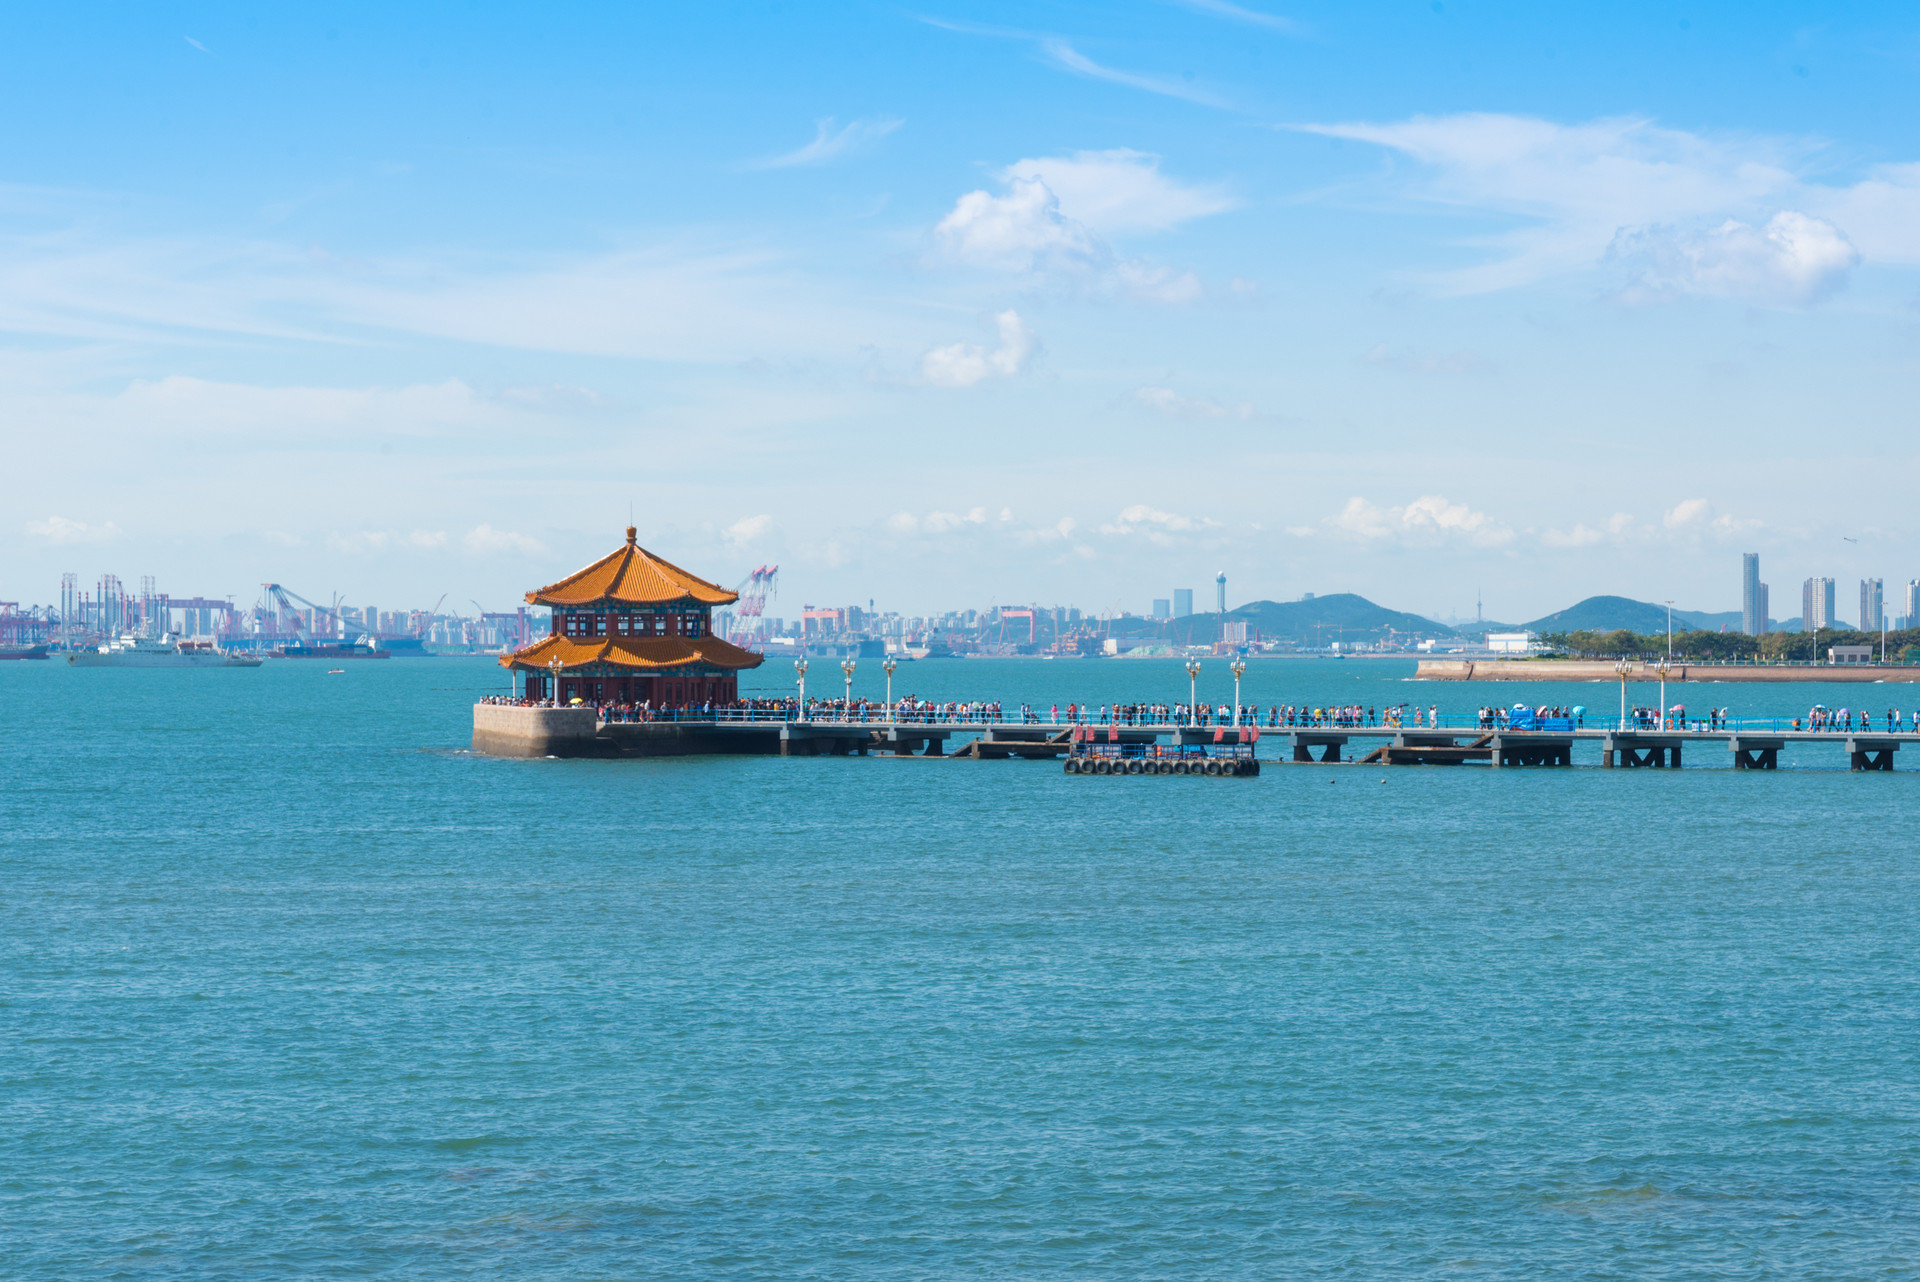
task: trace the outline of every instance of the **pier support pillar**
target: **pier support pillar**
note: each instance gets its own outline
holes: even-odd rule
[[[1899,748],[1899,741],[1891,739],[1848,736],[1845,746],[1852,770],[1873,772],[1892,771],[1895,751]]]
[[[1737,735],[1729,736],[1728,744],[1733,756],[1733,768],[1737,770],[1777,770],[1779,750],[1784,746],[1784,740]]]

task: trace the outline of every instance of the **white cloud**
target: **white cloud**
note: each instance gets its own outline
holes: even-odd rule
[[[348,556],[366,556],[382,553],[391,546],[392,536],[384,531],[358,531],[349,533],[330,533],[325,541],[329,550]]]
[[[1234,418],[1245,420],[1253,417],[1253,407],[1246,403],[1229,406],[1207,398],[1187,398],[1168,388],[1155,386],[1144,386],[1135,390],[1134,397],[1142,404],[1170,417],[1201,419],[1223,419]]]
[[[993,271],[1049,275],[1082,288],[1158,302],[1185,303],[1200,296],[1201,284],[1194,275],[1118,255],[1100,234],[1154,231],[1234,207],[1234,200],[1216,189],[1182,185],[1160,174],[1158,157],[1124,149],[1018,161],[995,176],[1005,187],[1000,195],[981,189],[964,195],[934,229],[935,244],[946,260]]]
[[[1043,54],[1056,65],[1080,75],[1206,106],[1221,107],[1225,105],[1221,99],[1182,80],[1149,74],[1129,72],[1102,65],[1083,55],[1064,39],[1043,38],[1037,42]]]
[[[1630,273],[1629,297],[1655,298],[1677,294],[1715,295],[1756,303],[1805,305],[1838,288],[1859,260],[1858,252],[1834,224],[1793,211],[1782,211],[1761,228],[1731,218],[1707,231],[1688,231],[1666,226],[1631,229],[1617,235],[1608,255]]]
[[[510,423],[508,410],[481,397],[459,379],[397,388],[340,388],[305,386],[267,386],[216,382],[176,375],[153,380],[134,380],[117,398],[118,406],[152,427],[177,429],[197,437],[215,433],[255,434],[269,427],[279,436],[305,431],[422,436]]]
[[[422,550],[437,550],[448,545],[448,535],[442,531],[415,530],[408,535],[406,541],[412,547]]]
[[[1056,195],[1038,178],[1010,179],[1005,195],[996,196],[982,189],[965,194],[935,229],[935,236],[948,256],[973,265],[1008,271],[1028,271],[1053,265],[1095,261],[1105,256],[1105,248],[1085,226],[1062,215]]]
[[[927,382],[937,386],[959,388],[972,386],[992,377],[1013,377],[1022,371],[1035,351],[1036,341],[1015,310],[1008,309],[995,316],[999,337],[999,345],[992,349],[962,342],[934,349],[922,356],[921,377]]]
[[[995,175],[1004,183],[1039,181],[1055,198],[1059,215],[1103,235],[1168,230],[1184,222],[1237,208],[1239,202],[1219,188],[1181,184],[1161,173],[1159,156],[1123,148],[1101,151],[1078,151],[1068,156],[1021,159]]]
[[[1640,533],[1639,523],[1628,513],[1615,513],[1597,528],[1579,522],[1566,531],[1551,528],[1541,531],[1538,536],[1543,545],[1558,548],[1585,548],[1607,543],[1619,544]]]
[[[1673,529],[1698,524],[1706,520],[1711,515],[1711,504],[1705,498],[1694,498],[1680,502],[1664,514],[1663,523],[1666,528]]]
[[[821,165],[864,148],[893,132],[903,124],[901,120],[881,118],[854,120],[836,129],[835,118],[828,117],[817,121],[815,137],[808,143],[791,152],[753,162],[747,167],[757,169],[772,169]]]
[[[1118,262],[1112,271],[1112,279],[1124,293],[1143,301],[1172,304],[1183,304],[1197,301],[1204,291],[1199,279],[1191,272],[1181,272],[1133,260]]]
[[[320,249],[257,241],[144,239],[105,241],[92,230],[100,211],[84,208],[49,214],[37,230],[0,229],[0,330],[124,342],[137,339],[194,340],[221,333],[330,344],[366,342],[368,330],[416,334],[526,350],[723,364],[754,358],[841,355],[871,338],[873,307],[760,247],[737,249],[671,241],[591,256],[524,255],[507,259],[454,254],[385,259],[337,258]]]
[[[1143,504],[1134,504],[1123,508],[1113,521],[1101,524],[1100,533],[1117,537],[1139,536],[1158,546],[1171,546],[1175,541],[1172,535],[1190,535],[1217,527],[1219,523],[1210,519],[1190,517]]]
[[[566,412],[576,412],[603,408],[609,404],[608,398],[592,389],[573,384],[552,383],[546,384],[509,387],[501,390],[499,396],[501,400],[539,410]]]
[[[1292,34],[1299,31],[1299,24],[1288,18],[1247,9],[1226,0],[1178,0],[1184,7],[1248,24],[1265,27],[1271,30]]]
[[[1423,201],[1510,215],[1522,224],[1489,239],[1495,261],[1445,278],[1456,291],[1494,290],[1596,265],[1616,243],[1665,226],[1719,225],[1731,219],[1753,219],[1765,232],[1749,228],[1678,251],[1679,261],[1697,261],[1702,292],[1740,292],[1754,288],[1808,298],[1832,281],[1839,252],[1835,229],[1801,225],[1785,205],[1811,209],[1847,197],[1845,190],[1808,185],[1794,170],[1807,158],[1807,147],[1761,138],[1712,138],[1624,116],[1571,126],[1497,113],[1465,113],[1381,124],[1305,125],[1304,131],[1376,144],[1420,162],[1426,170],[1411,194]],[[1920,201],[1899,190],[1917,175],[1882,171],[1878,193],[1856,192],[1860,203],[1920,211]],[[1919,249],[1920,233],[1909,239]]]
[[[885,528],[891,533],[902,536],[924,533],[934,535],[944,534],[970,527],[981,527],[989,524],[989,512],[985,506],[974,506],[963,514],[937,510],[929,513],[923,518],[906,511],[897,512],[884,521]],[[1001,521],[1011,521],[1011,510],[1002,508]]]
[[[123,533],[115,523],[108,521],[98,525],[54,515],[44,520],[28,522],[24,531],[33,539],[55,546],[97,545],[112,542],[120,538]]]
[[[463,538],[462,543],[469,552],[486,555],[516,554],[521,555],[538,555],[547,552],[545,545],[538,540],[515,532],[495,529],[487,524],[480,524],[471,529]]]
[[[722,532],[724,540],[737,547],[742,547],[765,536],[772,529],[773,521],[770,514],[760,514],[742,518],[729,526]]]
[[[1796,203],[1840,227],[1867,261],[1912,265],[1920,262],[1920,162],[1877,166],[1866,177],[1850,186],[1838,188],[1808,187]]]
[[[1420,497],[1403,506],[1381,507],[1359,497],[1351,498],[1339,513],[1328,520],[1327,525],[1337,533],[1364,541],[1392,541],[1422,543],[1461,541],[1483,547],[1502,547],[1515,539],[1512,530],[1483,513],[1435,495]]]

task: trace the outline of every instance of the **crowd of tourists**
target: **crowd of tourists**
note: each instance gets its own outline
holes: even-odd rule
[[[1258,728],[1448,728],[1437,705],[1285,704],[1266,707],[1152,702],[1099,704],[1018,704],[1010,714],[1006,705],[995,700],[939,701],[908,695],[890,706],[880,700],[810,697],[803,703],[795,697],[681,703],[569,701],[575,706],[593,706],[605,722],[640,722],[693,720],[879,722],[930,724],[1008,723],[1101,726],[1235,725]],[[1722,731],[1732,728],[1730,708],[1716,707],[1690,719],[1683,704],[1668,709],[1631,707],[1627,725],[1638,730]],[[1483,730],[1507,730],[1524,714],[1539,723],[1561,723],[1584,728],[1586,709],[1578,706],[1503,707],[1488,705],[1477,708],[1471,726]],[[1876,717],[1868,711],[1814,705],[1804,719],[1792,720],[1790,728],[1829,732],[1859,732],[1875,730]],[[1920,707],[1910,715],[1889,707],[1879,721],[1887,733],[1920,733]],[[489,694],[481,704],[552,708],[553,701]],[[1465,718],[1452,717],[1456,725],[1466,729]]]
[[[1854,713],[1846,708],[1830,710],[1821,705],[1814,705],[1809,711],[1806,721],[1807,728],[1816,731],[1844,732],[1853,730],[1868,731],[1873,729],[1873,716],[1866,708]],[[1898,709],[1889,708],[1885,711],[1883,725],[1888,733],[1920,732],[1920,708],[1916,708],[1909,722]],[[1800,729],[1800,723],[1796,720],[1793,728]]]

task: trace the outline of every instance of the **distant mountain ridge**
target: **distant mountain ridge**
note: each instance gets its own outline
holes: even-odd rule
[[[1536,633],[1587,631],[1603,632],[1623,629],[1642,634],[1665,633],[1669,622],[1668,609],[1664,604],[1650,603],[1614,595],[1601,595],[1587,598],[1565,609],[1520,626]],[[1671,622],[1676,631],[1695,628],[1716,631],[1725,626],[1737,628],[1741,621],[1740,612],[1705,612],[1674,609]]]
[[[1248,622],[1262,639],[1286,639],[1308,646],[1323,646],[1335,642],[1378,641],[1392,634],[1402,637],[1451,637],[1455,630],[1439,622],[1414,614],[1388,609],[1356,594],[1340,593],[1287,602],[1264,600],[1247,603],[1229,612],[1228,620]]]

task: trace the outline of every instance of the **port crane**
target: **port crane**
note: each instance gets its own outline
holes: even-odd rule
[[[525,606],[513,613],[489,612],[479,601],[470,599],[475,606],[483,625],[490,622],[502,625],[510,630],[510,638],[505,647],[508,653],[524,647],[530,640],[527,613]]]
[[[738,599],[735,605],[721,616],[723,622],[721,635],[730,636],[733,632],[733,620],[744,618],[756,618],[762,615],[767,598],[777,593],[778,565],[761,565],[734,588],[733,592]]]
[[[777,594],[777,577],[779,568],[777,564],[760,566],[733,590],[739,599],[733,611],[739,617],[761,617],[767,599]]]
[[[265,604],[260,612],[272,620],[272,635],[282,635],[281,628],[285,621],[291,619],[294,635],[311,639],[315,633],[308,623],[307,618],[296,605],[304,607],[314,613],[315,619],[323,616],[331,620],[333,635],[344,635],[347,630],[339,612],[337,595],[333,606],[321,606],[276,583],[262,584],[265,594]]]

